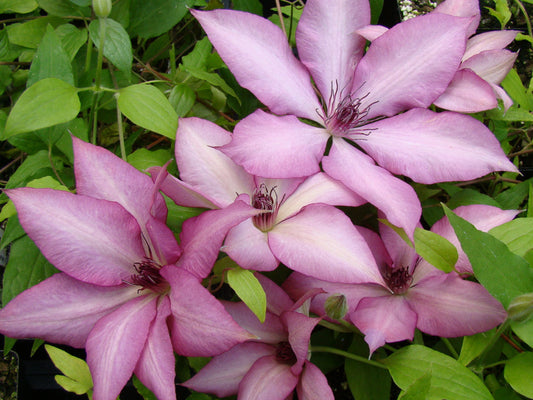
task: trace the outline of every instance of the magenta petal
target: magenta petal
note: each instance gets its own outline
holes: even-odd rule
[[[239,386],[239,398],[250,400],[285,400],[292,392],[298,383],[299,377],[292,373],[290,365],[277,362],[276,356],[265,356],[256,361],[245,376]]]
[[[259,100],[277,114],[293,114],[310,119],[317,119],[316,108],[320,110],[321,106],[314,92],[308,72],[293,54],[286,37],[280,29],[269,21],[256,15],[237,11],[223,10],[217,10],[206,12],[191,10],[192,15],[196,17],[206,32],[212,44],[233,73],[240,85],[248,89],[257,96]]]
[[[222,304],[202,286],[197,278],[185,270],[172,266],[166,266],[161,270],[161,274],[169,283],[171,287],[170,295],[172,314],[172,318],[170,323],[172,340],[175,351],[180,355],[205,357],[219,354],[239,343],[254,337],[240,327],[225,310]]]
[[[124,287],[106,287],[89,284],[74,279],[63,273],[58,273],[18,295],[0,310],[0,332],[8,337],[19,338],[41,338],[51,342],[64,344],[79,348],[84,347],[89,333],[97,321],[127,301],[137,297],[137,288],[128,286]]]
[[[296,117],[291,115],[281,117],[265,113],[259,109],[236,124],[232,142],[221,148],[223,152],[233,159],[237,164],[241,165],[250,173],[254,175],[275,178],[305,177],[320,171],[319,164],[325,149],[326,143],[329,136],[323,129],[302,123]]]
[[[299,375],[308,356],[311,333],[320,320],[319,318],[311,318],[298,312],[289,311],[282,313],[281,318],[284,324],[287,326],[289,343],[298,361],[290,368],[294,375]]]
[[[133,264],[143,259],[145,253],[142,246],[140,230],[136,220],[121,206],[116,203],[61,191],[45,189],[20,188],[6,192],[16,206],[21,224],[46,258],[59,269],[77,279],[94,284],[110,286],[118,285],[129,279],[133,271]]]
[[[157,296],[147,295],[130,300],[113,312],[102,318],[98,321],[88,337],[86,345],[87,360],[94,383],[94,398],[101,400],[115,400],[131,376],[146,342],[151,324],[156,315]]]
[[[421,207],[417,195],[410,185],[393,176],[386,170],[375,165],[372,159],[341,139],[333,140],[332,147],[328,156],[323,158],[323,167],[326,173],[335,179],[339,180],[349,188],[384,212],[387,219],[394,225],[403,228],[411,238],[415,228],[420,219],[421,213]]]
[[[166,224],[154,218],[150,218],[147,223],[147,229],[149,238],[145,238],[143,239],[150,242],[150,248],[155,250],[156,254],[152,254],[152,258],[157,259],[160,265],[172,264],[177,261],[181,254],[181,250],[176,240],[172,231],[168,228]]]
[[[353,283],[370,282],[381,282],[381,277],[370,250],[365,242],[346,215],[337,209],[327,205],[315,204],[306,207],[298,214],[282,222],[269,232],[269,243],[273,253],[280,261],[290,268],[304,274],[328,281]]]
[[[306,360],[297,388],[298,400],[334,400],[334,396],[326,378],[320,369],[310,362]]]
[[[246,342],[237,345],[228,351],[215,357],[192,378],[181,384],[181,385],[200,392],[212,393],[219,397],[225,397],[237,394],[240,382],[256,361],[260,358],[266,356],[275,355],[275,347],[267,344],[252,342]]]

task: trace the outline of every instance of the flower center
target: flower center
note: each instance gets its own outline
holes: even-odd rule
[[[136,274],[131,275],[129,284],[133,285],[140,286],[139,293],[145,289],[149,289],[155,292],[161,293],[165,291],[168,285],[165,279],[160,274],[161,266],[149,258],[145,258],[142,262],[137,262],[133,264]]]
[[[296,364],[297,358],[293,351],[289,342],[284,341],[277,344],[276,349],[276,361],[286,364],[291,365]]]
[[[279,207],[283,201],[283,197],[280,203],[278,202],[278,198],[276,190],[276,186],[269,190],[263,182],[259,187],[255,189],[252,198],[252,206],[256,209],[265,211],[265,212],[257,215],[252,218],[254,225],[263,232],[269,231],[273,226],[278,213]]]
[[[388,269],[384,276],[386,282],[389,288],[393,293],[398,294],[403,294],[408,290],[411,285],[413,278],[409,271],[409,267],[399,267],[395,268],[388,268]]]

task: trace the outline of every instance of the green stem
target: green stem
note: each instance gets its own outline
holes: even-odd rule
[[[529,36],[532,37],[533,37],[532,25],[531,24],[530,19],[526,10],[521,1],[517,0],[515,0],[515,2],[520,9],[523,14],[524,14],[527,27]]]
[[[389,369],[385,365],[379,362],[365,358],[366,357],[359,356],[339,349],[323,346],[310,346],[310,352],[322,352],[334,354],[338,355],[360,362],[380,368],[385,369]]]
[[[353,330],[348,327],[341,324],[334,323],[324,320],[319,321],[319,325],[323,326],[331,330],[339,332],[343,332],[347,333],[355,331]]]
[[[457,359],[459,358],[459,355],[451,343],[448,338],[445,338],[441,337],[441,339],[446,346],[449,351],[454,358]]]
[[[106,18],[100,19],[99,30],[99,41],[97,61],[97,66],[95,74],[95,87],[97,92],[99,91],[101,82],[101,78],[103,61],[103,53],[105,42],[106,22]]]

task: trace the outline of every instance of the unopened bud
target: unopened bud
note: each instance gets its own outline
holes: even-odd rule
[[[508,315],[511,320],[518,321],[525,321],[533,316],[533,293],[529,293],[518,296],[512,300],[508,308]]]
[[[327,316],[335,320],[341,320],[346,314],[347,310],[347,306],[346,297],[341,294],[339,295],[333,295],[327,298],[325,302],[325,309]]]
[[[107,18],[109,15],[111,11],[112,7],[112,0],[94,0],[92,1],[92,5],[95,15],[99,18]]]

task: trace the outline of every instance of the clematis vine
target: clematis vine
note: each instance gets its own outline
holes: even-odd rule
[[[367,239],[373,251],[385,284],[379,282],[356,285],[339,284],[319,281],[296,273],[292,274],[284,284],[284,288],[293,298],[297,298],[302,294],[313,288],[319,288],[328,293],[316,295],[310,309],[320,315],[325,315],[324,303],[326,299],[333,294],[345,296],[348,303],[346,319],[351,322],[363,333],[372,353],[385,343],[413,339],[415,328],[427,334],[444,337],[453,337],[470,335],[491,329],[505,320],[506,312],[500,303],[496,300],[478,283],[462,279],[456,272],[446,273],[437,269],[420,257],[391,228],[381,225],[380,230],[381,237],[366,228],[359,228]],[[477,225],[493,227],[512,219],[518,212],[511,210],[501,210],[492,206],[472,205],[456,208],[455,213]],[[432,231],[446,238],[452,239],[448,228],[449,222],[441,220],[432,227]]]
[[[252,14],[231,10],[191,11],[201,24],[216,49],[242,86],[250,90],[273,114],[258,110],[236,124],[232,141],[223,147],[224,152],[253,175],[281,178],[304,177],[323,170],[382,211],[390,222],[412,235],[421,215],[420,203],[412,187],[394,175],[404,175],[420,183],[430,183],[473,179],[494,171],[516,171],[515,167],[508,161],[492,133],[480,122],[471,117],[453,112],[434,112],[426,109],[445,92],[460,67],[472,18],[459,17],[439,12],[417,17],[394,26],[373,40],[365,54],[365,40],[358,32],[370,23],[370,8],[367,0],[338,0],[332,1],[308,0],[296,30],[296,43],[299,59],[294,56],[281,30],[267,20]],[[328,141],[332,143],[328,153],[324,155]],[[300,119],[312,121],[309,125]]]
[[[236,394],[240,400],[284,400],[291,397],[295,389],[300,400],[321,399],[335,399],[326,378],[317,366],[309,361],[309,345],[311,332],[319,321],[319,318],[311,318],[298,311],[306,297],[295,303],[288,296],[281,288],[267,278],[257,275],[267,295],[267,312],[265,321],[262,325],[245,304],[225,302],[225,307],[235,320],[248,331],[255,334],[258,338],[237,345],[228,351],[215,357],[198,373],[181,385],[195,390],[214,394],[220,398]]]
[[[176,141],[176,159],[181,179],[173,178],[160,168],[151,168],[154,179],[161,180],[161,190],[180,205],[198,207],[223,208],[234,202],[238,195],[247,194],[250,198],[250,204],[261,213],[242,222],[229,231],[224,243],[223,250],[242,267],[259,271],[272,271],[282,262],[291,269],[325,280],[340,282],[363,282],[377,278],[377,276],[367,276],[365,269],[359,267],[373,263],[371,251],[346,215],[332,205],[358,206],[365,202],[359,196],[355,195],[342,184],[320,172],[308,178],[266,179],[248,173],[217,148],[231,142],[231,134],[213,123],[196,118],[185,118],[180,120]]]
[[[73,138],[77,194],[57,190],[23,188],[6,191],[16,206],[21,224],[46,258],[61,271],[22,293],[0,310],[0,333],[15,338],[37,338],[74,347],[85,347],[94,385],[94,400],[115,400],[133,372],[160,399],[175,400],[175,364],[174,351],[185,356],[208,356],[220,353],[253,336],[238,326],[220,303],[201,284],[203,271],[213,265],[227,230],[241,220],[257,212],[240,200],[225,209],[207,212],[184,223],[180,246],[165,223],[167,210],[157,185],[147,176],[106,150]]]

